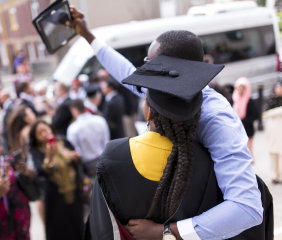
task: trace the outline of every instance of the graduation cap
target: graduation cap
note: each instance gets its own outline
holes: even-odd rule
[[[132,85],[139,87],[143,87],[148,89],[148,103],[152,108],[165,117],[178,121],[182,121],[193,120],[195,116],[200,110],[202,102],[202,95],[201,91],[224,67],[224,65],[207,64],[207,63],[196,61],[192,61],[180,58],[176,58],[163,55],[159,55],[139,68],[131,75],[122,81],[122,83]]]
[[[49,53],[53,53],[68,43],[76,34],[75,30],[73,27],[65,25],[67,21],[72,22],[72,17],[70,11],[69,5],[67,0],[57,0],[49,6],[36,17],[32,22],[35,28],[39,34],[45,45]]]

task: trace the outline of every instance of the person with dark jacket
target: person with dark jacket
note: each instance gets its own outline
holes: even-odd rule
[[[0,100],[3,110],[3,127],[2,131],[4,143],[3,141],[4,153],[4,154],[8,154],[11,146],[9,145],[8,130],[8,120],[11,113],[13,109],[14,105],[14,100],[11,98],[8,90],[3,89],[0,94]]]
[[[81,190],[78,167],[79,167],[79,158],[77,152],[75,152],[70,144],[59,137],[55,136],[51,126],[41,120],[39,120],[33,124],[30,133],[30,152],[36,171],[38,180],[41,184],[42,193],[44,204],[44,213],[46,233],[46,240],[60,240],[64,239],[73,240],[81,240],[83,233],[83,211],[81,199]]]
[[[72,115],[69,108],[69,104],[71,100],[68,93],[69,89],[68,88],[65,84],[60,82],[56,82],[54,88],[55,86],[54,92],[57,99],[58,106],[54,115],[52,118],[52,125],[54,129],[56,134],[63,136],[66,136],[67,129],[72,120]]]
[[[125,137],[124,127],[123,123],[124,107],[124,100],[122,96],[118,93],[117,89],[118,85],[112,78],[108,78],[107,80],[101,83],[101,88],[103,93],[105,97],[105,100],[103,106],[102,112],[108,123],[110,130],[110,135],[111,139],[115,139]]]
[[[31,82],[21,82],[19,85],[18,89],[19,93],[19,100],[18,98],[19,104],[20,104],[24,105],[28,107],[33,111],[36,116],[40,115],[39,114],[35,107],[33,100],[34,100],[34,90],[31,84]]]

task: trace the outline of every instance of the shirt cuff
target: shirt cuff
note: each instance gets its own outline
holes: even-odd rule
[[[97,54],[102,48],[106,46],[106,43],[101,40],[100,40],[96,38],[92,41],[91,46],[94,52],[94,55],[98,55]]]
[[[197,234],[193,226],[192,219],[193,218],[188,218],[190,219],[181,220],[183,221],[178,221],[177,224],[178,231],[180,235],[183,240],[201,240]]]

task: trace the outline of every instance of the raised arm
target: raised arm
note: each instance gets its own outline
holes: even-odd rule
[[[91,32],[87,26],[82,13],[78,12],[75,8],[71,7],[72,15],[74,19],[74,25],[77,33],[83,37],[92,47],[96,56],[99,61],[108,72],[120,83],[124,79],[133,73],[136,69],[132,63],[127,59],[119,53],[112,48],[108,46],[103,42],[96,38]],[[146,90],[142,88],[143,93],[139,93],[136,89],[136,87],[124,84],[121,84],[135,94],[140,97],[145,97]]]

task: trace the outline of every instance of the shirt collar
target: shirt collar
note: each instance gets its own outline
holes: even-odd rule
[[[68,95],[64,95],[66,96],[63,96],[57,99],[58,106],[59,105],[61,105],[68,97]]]
[[[21,92],[19,96],[20,98],[31,102],[33,101],[33,96],[24,92]]]
[[[105,99],[107,102],[111,101],[113,97],[117,95],[117,91],[113,91],[109,93],[108,93],[105,98]]]
[[[92,103],[89,99],[86,99],[85,103],[85,107],[92,111],[94,113],[98,112],[98,109],[96,105]]]
[[[6,110],[8,109],[10,105],[13,101],[11,98],[8,98],[3,104],[3,109]]]

